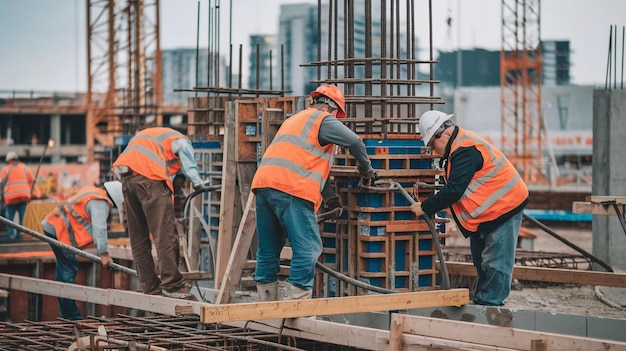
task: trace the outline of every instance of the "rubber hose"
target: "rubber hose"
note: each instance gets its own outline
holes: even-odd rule
[[[600,259],[594,256],[558,234],[542,223],[535,219],[523,213],[523,219],[527,220],[540,228],[550,235],[562,242],[566,244],[566,245],[582,254],[586,257],[597,263],[603,267],[609,272],[614,272],[613,268],[609,265]]]

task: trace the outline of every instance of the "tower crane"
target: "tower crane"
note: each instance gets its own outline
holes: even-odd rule
[[[88,107],[86,127],[86,138],[88,161],[92,162],[94,158],[95,145],[110,146],[114,145],[114,138],[119,135],[131,133],[140,125],[162,125],[162,106],[161,57],[159,31],[159,0],[87,0],[87,62],[88,84],[86,102]]]
[[[542,115],[541,98],[542,72],[540,0],[502,0],[502,36],[500,85],[501,91],[501,137],[502,151],[511,160],[526,183],[531,184],[543,183],[545,178],[542,174]]]

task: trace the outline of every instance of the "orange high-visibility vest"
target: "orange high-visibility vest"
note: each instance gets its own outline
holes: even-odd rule
[[[87,186],[82,188],[74,195],[64,202],[59,205],[60,215],[56,210],[45,216],[45,220],[54,226],[56,232],[57,240],[77,248],[83,248],[93,242],[93,238],[88,228],[90,228],[91,218],[86,209],[88,202],[92,200],[106,200],[110,209],[113,205],[107,194],[106,190],[92,186]]]
[[[312,202],[315,206],[316,212],[322,202],[321,191],[329,175],[331,167],[331,162],[335,145],[331,144],[321,146],[318,139],[319,129],[323,119],[330,114],[312,108],[308,108],[294,115],[283,122],[271,144],[267,149],[254,176],[251,188],[272,188]]]
[[[474,146],[481,154],[483,158],[483,167],[475,173],[467,188],[459,201],[451,206],[453,211],[462,227],[471,232],[477,232],[481,223],[492,221],[518,207],[526,200],[529,194],[528,189],[515,168],[502,153],[476,134],[459,128],[458,134],[451,146],[450,155],[459,147],[469,147]],[[449,163],[445,177],[449,178],[451,166]]]
[[[174,154],[172,150],[172,144],[174,140],[181,138],[186,138],[182,133],[170,128],[154,127],[145,129],[136,134],[129,142],[126,148],[113,164],[113,167],[120,166],[127,166],[134,172],[150,179],[166,181],[173,194],[174,188],[171,176],[177,173],[181,168],[179,157]]]
[[[6,166],[0,173],[0,178],[3,182],[4,190],[4,202],[6,205],[10,205],[23,202],[29,202],[31,199],[31,187],[34,182],[34,178],[29,168],[23,162],[16,162],[15,164]]]

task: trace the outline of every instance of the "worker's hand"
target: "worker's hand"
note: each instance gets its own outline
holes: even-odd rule
[[[63,216],[62,215],[61,209],[60,209],[58,205],[57,208],[56,206],[52,212],[51,211],[52,216],[59,217]]]
[[[199,184],[194,184],[193,187],[195,191],[197,191],[205,188],[205,187],[204,183],[197,183]]]
[[[376,181],[380,179],[377,173],[374,169],[370,168],[368,171],[361,173],[361,182],[363,185],[370,186],[374,186]]]
[[[105,267],[110,265],[113,261],[111,257],[108,252],[106,252],[100,254],[101,264]]]
[[[411,211],[415,213],[417,217],[418,217],[424,214],[424,212],[422,209],[422,207],[421,202],[416,202],[410,206]]]
[[[325,217],[328,219],[335,220],[339,217],[340,217],[343,211],[343,208],[339,197],[335,197],[329,199],[325,201],[325,211],[330,213],[329,214],[329,215]]]

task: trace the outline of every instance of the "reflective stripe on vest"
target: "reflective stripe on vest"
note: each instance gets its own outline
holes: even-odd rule
[[[172,142],[177,139],[186,137],[183,134],[170,128],[155,127],[144,130],[133,137],[124,151],[113,164],[113,167],[120,166],[127,166],[137,173],[154,180],[164,180],[173,192],[173,186],[171,177],[179,171],[181,167],[179,159],[172,151]],[[142,158],[147,159],[146,162],[137,162]]]
[[[4,187],[3,191],[4,201],[5,204],[10,205],[22,202],[29,201],[31,198],[31,189],[32,183],[29,176],[29,168],[23,163],[18,161],[14,166],[5,168],[2,173],[1,178],[6,180],[3,185]]]
[[[267,187],[273,188],[312,202],[317,210],[321,203],[321,191],[329,175],[335,145],[320,146],[318,140],[319,130],[322,120],[329,114],[313,109],[306,109],[291,117],[284,122],[262,159],[253,180],[252,189]]]
[[[88,202],[92,200],[105,200],[111,208],[113,205],[105,190],[92,186],[88,186],[81,189],[78,193],[59,205],[63,224],[62,228],[54,218],[50,218],[51,214],[46,217],[47,221],[55,226],[56,235],[59,241],[66,243],[78,248],[83,247],[93,242],[91,223],[91,219],[86,209]]]
[[[475,134],[460,129],[458,134],[451,147],[451,155],[457,148],[473,146],[480,152],[483,158],[483,167],[475,173],[467,188],[458,202],[452,205],[452,209],[464,228],[472,232],[476,232],[480,223],[495,220],[501,215],[516,208],[528,197],[528,191],[517,171],[501,152]],[[451,167],[449,163],[445,177],[449,177]]]

